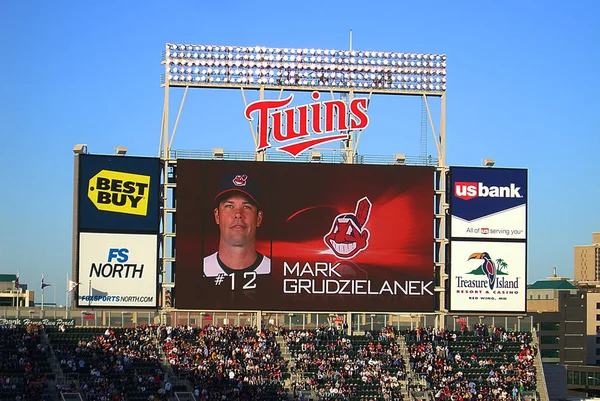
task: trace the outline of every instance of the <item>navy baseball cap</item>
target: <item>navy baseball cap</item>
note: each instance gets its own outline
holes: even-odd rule
[[[228,193],[233,192],[239,192],[245,195],[258,206],[260,206],[260,202],[258,200],[260,196],[258,184],[256,180],[252,178],[247,174],[243,173],[235,173],[233,174],[227,174],[221,179],[215,199],[215,201],[219,202],[219,198]]]

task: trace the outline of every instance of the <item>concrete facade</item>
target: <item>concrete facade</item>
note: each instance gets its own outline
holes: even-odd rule
[[[600,281],[600,232],[592,233],[592,244],[590,245],[574,246],[574,279],[577,281]]]

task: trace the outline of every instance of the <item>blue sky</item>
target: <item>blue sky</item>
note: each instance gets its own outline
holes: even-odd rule
[[[114,145],[125,145],[133,155],[157,155],[164,91],[160,88],[161,54],[167,42],[176,43],[346,49],[349,44],[349,30],[353,30],[353,49],[448,54],[447,155],[449,165],[480,165],[483,157],[494,157],[498,166],[529,168],[529,283],[549,276],[556,265],[560,276],[573,277],[573,246],[590,244],[592,231],[600,231],[600,185],[596,175],[600,145],[598,119],[600,83],[596,75],[600,60],[599,3],[592,1],[564,2],[554,1],[374,2],[308,1],[300,2],[102,1],[2,2],[0,17],[0,42],[2,50],[0,97],[2,171],[0,273],[21,273],[21,281],[29,283],[39,303],[39,281],[44,270],[46,281],[57,285],[57,302],[64,303],[66,274],[71,272],[73,165],[72,145],[87,142],[91,153],[112,153]],[[173,148],[209,150],[215,147],[251,151],[253,144],[243,112],[244,103],[239,91],[196,90],[189,94]],[[407,98],[375,97],[370,107],[371,126],[363,134],[358,152],[370,155],[397,153],[419,155],[420,102]],[[173,105],[177,105],[182,93],[173,91]],[[52,301],[53,291],[46,290],[46,301]]]

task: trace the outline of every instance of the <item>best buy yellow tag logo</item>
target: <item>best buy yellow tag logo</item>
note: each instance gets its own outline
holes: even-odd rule
[[[111,212],[147,216],[150,181],[150,176],[127,173],[107,170],[102,170],[89,180],[88,191],[88,197],[98,210]]]

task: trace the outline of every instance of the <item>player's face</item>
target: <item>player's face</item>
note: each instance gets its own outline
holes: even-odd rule
[[[214,213],[216,223],[220,226],[221,240],[231,246],[243,247],[249,243],[254,242],[256,235],[256,228],[260,226],[262,222],[263,214],[244,194],[234,193],[219,203],[218,208],[215,208]]]

